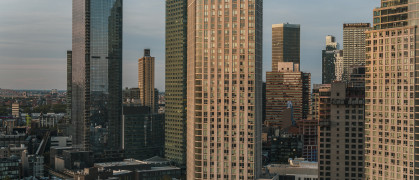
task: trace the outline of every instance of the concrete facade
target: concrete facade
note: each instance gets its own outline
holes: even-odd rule
[[[147,106],[151,108],[151,112],[156,112],[155,105],[158,102],[155,102],[154,80],[154,74],[155,58],[150,56],[150,49],[145,49],[144,52],[144,57],[140,58],[138,61],[138,86],[140,93],[140,104],[143,106]]]
[[[366,100],[365,127],[366,140],[365,145],[365,179],[369,180],[376,179],[386,179],[390,180],[403,179],[419,179],[418,164],[419,157],[417,153],[419,149],[418,136],[419,103],[418,86],[418,39],[417,21],[419,2],[414,0],[392,1],[381,0],[381,7],[373,9],[374,21],[374,30],[366,32],[366,76],[365,92]]]
[[[262,152],[261,142],[262,109],[262,27],[262,0],[242,1],[204,1],[188,0],[188,41],[187,114],[187,179],[191,180],[196,179],[254,179],[260,175]]]

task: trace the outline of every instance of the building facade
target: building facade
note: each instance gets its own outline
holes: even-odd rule
[[[188,93],[187,104],[187,179],[255,179],[259,176],[262,165],[261,157],[262,91],[262,34],[263,0],[241,1],[204,1],[188,0],[188,68],[187,89]]]
[[[0,174],[0,179],[19,179],[21,178],[20,173],[19,159],[13,158],[1,158],[0,161],[0,165],[1,169]]]
[[[86,151],[93,151],[98,156],[103,156],[103,151],[112,150],[117,151],[121,149],[121,138],[122,93],[122,0],[73,0],[72,25],[73,29],[72,33],[72,106],[71,110],[72,120],[72,128],[73,146],[74,146]]]
[[[292,62],[296,64],[300,64],[300,24],[290,24],[276,24],[272,25],[272,71],[278,71],[278,62]]]
[[[20,116],[20,106],[18,102],[14,103],[12,105],[12,116],[15,118],[19,118]]]
[[[165,138],[165,157],[175,162],[180,167],[184,168],[186,165],[186,113],[187,69],[187,14],[188,0],[166,0],[166,45],[165,82]]]
[[[340,50],[336,51],[334,55],[335,55],[335,62],[334,67],[335,73],[334,71],[335,76],[335,80],[337,81],[341,81],[343,80],[344,66],[344,59],[343,50]]]
[[[336,80],[335,70],[336,54],[339,47],[335,37],[330,35],[326,36],[326,46],[324,50],[322,50],[322,84],[329,84],[333,81]]]
[[[364,102],[364,87],[360,86],[353,87],[350,83],[342,82],[333,82],[331,86],[329,97],[323,98],[330,100],[325,105],[330,108],[330,115],[320,119],[319,134],[318,143],[319,141],[319,178],[324,180],[329,179],[340,179],[344,178],[357,179],[364,179]]]
[[[156,156],[164,156],[164,114],[150,113],[150,107],[146,106],[124,105],[123,110],[123,115],[122,119],[123,123],[123,146],[125,158],[132,158],[142,160],[150,158]]]
[[[365,97],[366,95],[365,114],[365,179],[387,179],[391,180],[400,179],[419,179],[418,164],[418,131],[417,127],[418,119],[418,86],[416,85],[418,81],[418,55],[416,50],[418,47],[418,34],[417,27],[419,24],[417,20],[419,2],[414,0],[392,1],[381,0],[381,7],[373,9],[374,21],[373,30],[366,32],[366,72]]]
[[[318,120],[312,119],[303,119],[298,121],[297,120],[297,124],[299,129],[299,134],[301,135],[302,139],[303,146],[302,149],[302,158],[303,158],[308,161],[312,162],[316,162],[318,161],[317,157],[318,147]]]
[[[71,121],[71,112],[72,104],[71,106],[72,96],[72,52],[73,51],[69,50],[67,52],[67,86],[66,103],[66,109],[67,117],[66,124],[69,125]]]
[[[343,36],[344,64],[344,68],[343,81],[348,81],[350,76],[351,71],[353,66],[365,65],[365,31],[371,30],[370,23],[348,23],[343,25]]]
[[[306,119],[310,111],[310,96],[311,78],[311,74],[302,72],[299,69],[299,64],[295,64],[292,62],[279,62],[277,71],[267,72],[266,77],[266,119],[264,124],[269,127],[274,127],[285,128],[297,120]],[[290,108],[290,103],[292,107],[292,112],[288,112]]]
[[[140,99],[140,89],[138,88],[125,88],[127,89],[123,90],[123,103],[126,104],[134,104],[139,105],[141,104]]]
[[[154,79],[154,69],[155,59],[156,58],[152,57],[151,58],[150,49],[145,49],[144,52],[144,57],[140,58],[138,61],[138,87],[140,91],[140,103],[142,106],[146,106],[150,107],[151,112],[154,112],[158,109],[155,109],[155,104],[158,102],[155,102],[155,98]]]

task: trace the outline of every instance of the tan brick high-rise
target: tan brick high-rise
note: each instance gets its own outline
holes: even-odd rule
[[[291,118],[295,121],[299,120],[306,119],[310,111],[309,107],[310,101],[311,74],[302,72],[299,69],[299,65],[292,62],[278,62],[278,66],[277,71],[266,72],[266,113],[265,126],[272,128],[278,128],[282,129],[287,128],[292,125]],[[292,111],[287,110],[290,103],[292,104]]]
[[[357,79],[350,78],[350,83],[342,82],[334,82],[328,86],[324,85],[318,90],[319,94],[318,98],[319,112],[318,158],[319,166],[319,180],[343,179],[360,180],[364,180],[364,91],[364,67],[360,67],[361,71],[356,71],[356,74],[352,73],[352,75],[356,75]]]
[[[367,180],[382,179],[390,180],[403,179],[419,179],[419,85],[418,36],[419,1],[415,0],[405,0],[395,1],[381,0],[381,7],[373,9],[374,21],[374,30],[366,32],[366,103],[365,126],[366,136],[365,151],[365,176]]]
[[[138,85],[140,92],[140,102],[142,106],[146,106],[150,107],[151,112],[154,112],[158,110],[156,109],[155,108],[155,103],[154,75],[154,66],[155,58],[150,56],[150,49],[145,49],[144,52],[144,57],[140,58],[138,61]]]
[[[244,1],[232,0],[214,1],[188,0],[188,36],[187,105],[187,180],[204,179],[239,179],[248,180],[255,179],[260,174],[262,166],[261,159],[262,91],[262,23],[262,0],[248,0]]]

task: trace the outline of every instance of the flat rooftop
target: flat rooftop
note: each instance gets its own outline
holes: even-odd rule
[[[180,170],[180,168],[172,166],[169,166],[165,167],[151,167],[151,169],[149,170],[137,170],[137,172],[148,172],[159,171],[174,170]]]
[[[143,161],[132,159],[125,159],[124,161],[116,162],[97,163],[94,164],[95,167],[109,167],[124,166],[128,166],[143,165],[150,164],[148,163]]]

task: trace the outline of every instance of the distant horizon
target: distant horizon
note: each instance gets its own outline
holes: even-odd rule
[[[14,89],[4,88],[0,88],[0,90],[6,90],[21,91],[50,91],[54,89],[55,88],[49,89]],[[56,89],[58,91],[66,91],[68,90]],[[166,91],[160,91],[158,88],[159,92],[159,93],[163,93]],[[123,90],[127,89],[125,87],[124,86]],[[138,88],[136,87],[128,87],[131,88]]]
[[[4,89],[31,89],[35,90],[66,89],[66,51],[72,48],[71,38],[72,30],[71,0],[63,1],[50,0],[36,1],[24,0],[20,1],[10,0],[1,0],[0,5],[0,16],[7,18],[0,18],[0,23],[4,26],[0,27],[0,87]],[[341,1],[328,0],[316,1],[292,1],[278,0],[264,2],[263,61],[263,78],[267,71],[271,71],[271,28],[272,24],[288,23],[301,25],[301,70],[312,74],[312,84],[321,84],[321,50],[325,48],[325,36],[330,35],[335,36],[339,45],[343,45],[342,37],[343,31],[341,26],[345,23],[372,23],[373,17],[372,10],[380,4],[380,0],[363,0]],[[138,68],[137,61],[143,54],[143,49],[151,48],[151,56],[156,57],[155,70],[155,87],[161,91],[165,92],[165,1],[124,1],[123,52],[123,87],[137,87]]]

